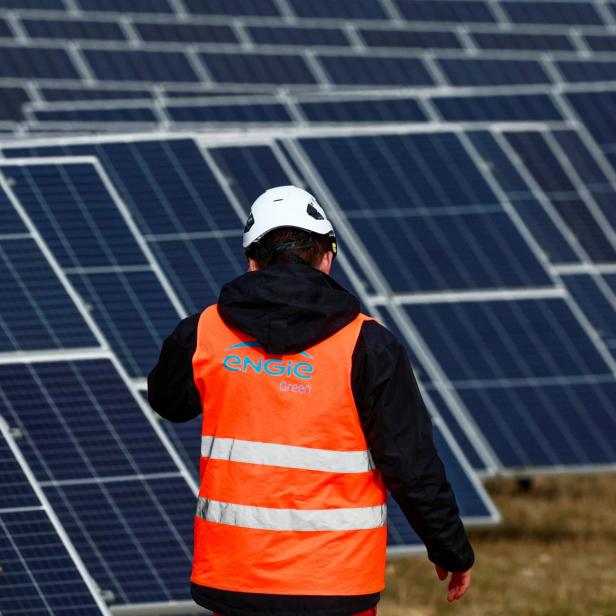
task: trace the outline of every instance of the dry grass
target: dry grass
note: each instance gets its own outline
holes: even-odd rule
[[[463,599],[453,605],[447,604],[445,587],[437,578],[429,562],[424,557],[393,560],[388,564],[387,587],[379,608],[379,616],[435,616],[455,614],[461,616],[531,615],[554,616],[616,616],[616,476],[605,476],[537,478],[530,492],[521,491],[516,482],[507,480],[491,481],[487,486],[504,519],[499,528],[469,532],[476,553],[473,586]]]

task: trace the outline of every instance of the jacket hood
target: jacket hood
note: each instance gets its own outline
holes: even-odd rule
[[[261,270],[243,274],[223,286],[218,301],[218,311],[225,323],[252,336],[261,343],[266,352],[273,354],[297,353],[325,339],[355,319],[360,310],[359,300],[329,276],[307,264],[299,263],[273,264]]]

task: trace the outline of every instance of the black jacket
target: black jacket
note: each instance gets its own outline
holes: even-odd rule
[[[461,521],[454,496],[433,443],[431,422],[423,402],[404,348],[390,331],[373,320],[363,323],[353,354],[351,381],[354,398],[369,448],[386,486],[425,545],[431,561],[450,571],[465,571],[473,565],[474,555]],[[226,323],[255,337],[267,352],[278,354],[298,352],[326,338],[353,320],[359,312],[359,301],[327,275],[305,264],[293,263],[272,265],[262,270],[244,274],[222,287],[218,303],[219,313]],[[191,360],[196,347],[196,327],[200,315],[194,315],[182,321],[164,342],[159,361],[148,376],[148,396],[151,407],[162,417],[175,422],[187,421],[201,413],[199,394],[194,383]],[[347,616],[374,606],[379,601],[379,594],[345,597],[284,596],[233,592],[193,585],[192,594],[198,604],[229,616],[247,616],[253,614],[292,615],[317,613],[328,616]]]

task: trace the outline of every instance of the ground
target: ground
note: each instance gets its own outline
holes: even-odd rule
[[[379,605],[379,616],[497,616],[513,614],[527,616],[616,616],[616,475],[546,477],[535,480],[530,491],[523,491],[514,480],[493,480],[485,484],[504,518],[501,526],[493,529],[468,531],[477,555],[472,586],[467,595],[455,604],[447,604],[445,584],[438,581],[433,568],[424,556],[390,560],[387,567],[387,588]]]

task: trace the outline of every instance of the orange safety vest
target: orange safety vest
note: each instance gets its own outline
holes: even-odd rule
[[[225,324],[214,305],[204,310],[199,320],[193,370],[203,409],[200,493],[195,520],[194,560],[191,581],[200,585],[240,592],[300,595],[356,595],[380,592],[384,587],[386,543],[386,493],[379,471],[375,469],[361,426],[351,387],[352,354],[363,322],[371,317],[361,314],[335,334],[297,354],[271,355],[248,335]]]

